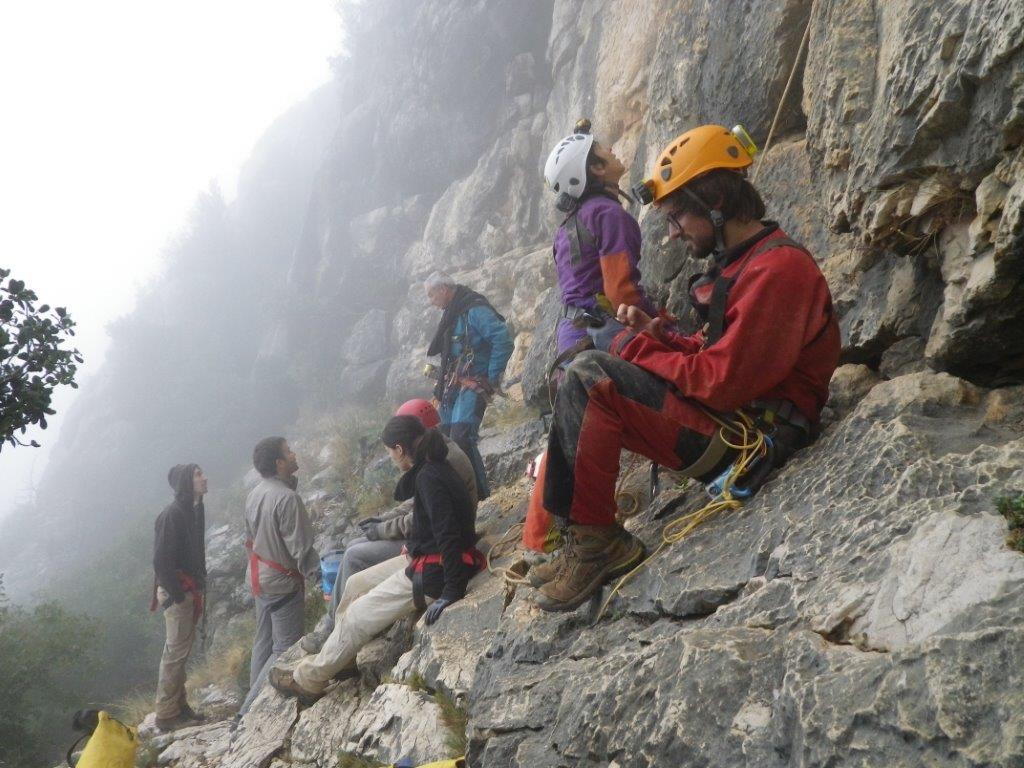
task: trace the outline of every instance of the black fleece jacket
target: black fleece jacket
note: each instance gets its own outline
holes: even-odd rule
[[[196,581],[200,588],[205,585],[206,575],[205,546],[205,511],[202,503],[194,505],[193,484],[193,474],[197,464],[178,465],[171,469],[168,480],[175,493],[174,501],[163,510],[156,520],[153,564],[157,584],[165,589],[176,604],[186,597],[177,575],[178,570],[185,573]]]
[[[475,572],[475,568],[464,563],[461,554],[473,548],[477,540],[475,529],[475,511],[464,482],[447,461],[422,460],[402,476],[396,488],[395,497],[398,501],[414,498],[412,529],[406,545],[411,558],[438,553],[442,556],[442,565],[426,565],[423,574],[424,593],[431,598],[439,597],[454,602],[464,597],[468,582]],[[411,565],[406,573],[411,579],[413,574]]]

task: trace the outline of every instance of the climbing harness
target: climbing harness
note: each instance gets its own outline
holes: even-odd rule
[[[411,559],[413,594],[413,601],[416,609],[421,611],[426,609],[427,603],[423,583],[423,574],[427,565],[443,565],[443,556],[439,553],[423,555]],[[461,554],[461,561],[474,569],[474,574],[483,569],[486,563],[486,558],[475,546]]]
[[[253,540],[249,539],[244,543],[249,555],[250,586],[253,597],[259,597],[261,593],[259,575],[259,563],[263,563],[272,569],[278,572],[297,580],[301,585],[304,581],[302,574],[296,570],[287,568],[279,563],[262,557],[255,552],[254,547]]]
[[[198,584],[191,576],[180,570],[176,570],[176,576],[183,591],[193,595],[193,621],[197,622],[202,619],[202,630],[205,634],[206,600],[206,590],[204,585],[201,589]],[[157,583],[154,579],[149,610],[155,612],[160,607],[157,598]]]
[[[582,263],[582,249],[585,247],[589,249],[597,246],[597,240],[593,233],[578,219],[579,208],[578,207],[564,219],[561,225],[564,229],[568,238],[570,247],[570,264],[574,269]]]
[[[740,410],[735,412],[736,422],[731,422],[704,408],[701,409],[720,426],[716,434],[724,445],[738,452],[738,456],[726,472],[724,478],[716,478],[715,482],[720,481],[720,491],[712,500],[696,511],[685,514],[666,524],[662,531],[662,539],[657,548],[640,563],[619,579],[611,589],[596,613],[593,624],[599,622],[611,601],[626,583],[667,547],[680,541],[702,523],[721,513],[742,508],[743,498],[735,492],[739,487],[749,491],[748,496],[758,489],[752,484],[740,485],[746,478],[749,482],[751,472],[760,464],[770,463],[769,439],[757,426],[753,418]]]
[[[690,302],[700,317],[706,321],[704,329],[704,348],[712,346],[722,338],[726,329],[726,312],[729,293],[744,271],[753,260],[767,252],[782,247],[792,247],[810,256],[809,252],[802,246],[786,236],[774,237],[770,235],[744,254],[740,255],[741,263],[736,273],[730,277],[723,276],[722,271],[736,262],[730,261],[724,264],[716,264],[708,273],[700,273],[691,277],[688,291]]]

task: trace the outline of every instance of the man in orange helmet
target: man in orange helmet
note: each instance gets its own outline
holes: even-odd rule
[[[581,353],[571,365],[556,398],[543,491],[544,506],[563,521],[566,546],[540,580],[538,605],[549,611],[572,610],[583,603],[607,581],[634,568],[644,557],[644,545],[615,522],[615,490],[621,449],[628,449],[706,483],[722,475],[738,456],[722,437],[720,427],[741,407],[770,436],[772,448],[764,459],[760,479],[813,439],[840,351],[839,332],[827,283],[810,254],[784,234],[776,223],[764,220],[765,204],[744,175],[752,160],[748,146],[723,126],[707,125],[688,131],[671,142],[657,159],[652,179],[640,186],[638,196],[664,213],[670,238],[683,240],[693,257],[709,259],[708,271],[690,279],[690,302],[707,323],[700,332],[686,337],[663,327],[663,321],[634,306],[618,306],[617,315],[588,329],[596,350]]]

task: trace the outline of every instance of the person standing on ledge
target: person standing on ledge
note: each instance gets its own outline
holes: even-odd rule
[[[479,429],[485,409],[493,395],[500,390],[502,376],[514,348],[504,317],[498,313],[484,296],[454,281],[450,276],[436,271],[425,282],[426,296],[432,305],[443,310],[443,315],[427,352],[428,357],[440,355],[441,359],[434,395],[439,404],[442,433],[451,437],[472,462],[477,482],[479,500],[487,498],[490,492],[483,461],[478,449]]]
[[[283,437],[268,437],[258,443],[253,452],[253,465],[263,478],[248,495],[245,507],[246,546],[249,556],[247,574],[256,607],[256,627],[250,665],[250,689],[239,714],[245,714],[258,693],[277,657],[300,639],[304,629],[305,580],[319,581],[319,556],[313,545],[313,531],[301,497],[296,491],[298,463],[295,455]]]
[[[203,614],[206,577],[205,542],[205,514],[203,498],[207,491],[207,480],[201,468],[194,463],[174,466],[168,473],[168,481],[174,492],[174,499],[156,519],[153,563],[155,575],[151,611],[162,608],[165,622],[166,638],[160,662],[155,710],[157,728],[167,731],[204,718],[189,706],[186,697],[186,665],[194,640],[197,626]]]

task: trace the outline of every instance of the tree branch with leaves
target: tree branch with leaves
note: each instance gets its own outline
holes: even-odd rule
[[[37,441],[24,442],[19,436],[25,434],[29,426],[38,424],[43,430],[48,426],[46,417],[55,414],[50,404],[54,390],[61,385],[77,388],[74,378],[83,359],[78,350],[69,347],[68,343],[75,334],[75,324],[64,307],[51,308],[45,304],[37,305],[38,297],[23,281],[9,278],[10,270],[0,269],[0,451],[5,444],[38,447]]]

